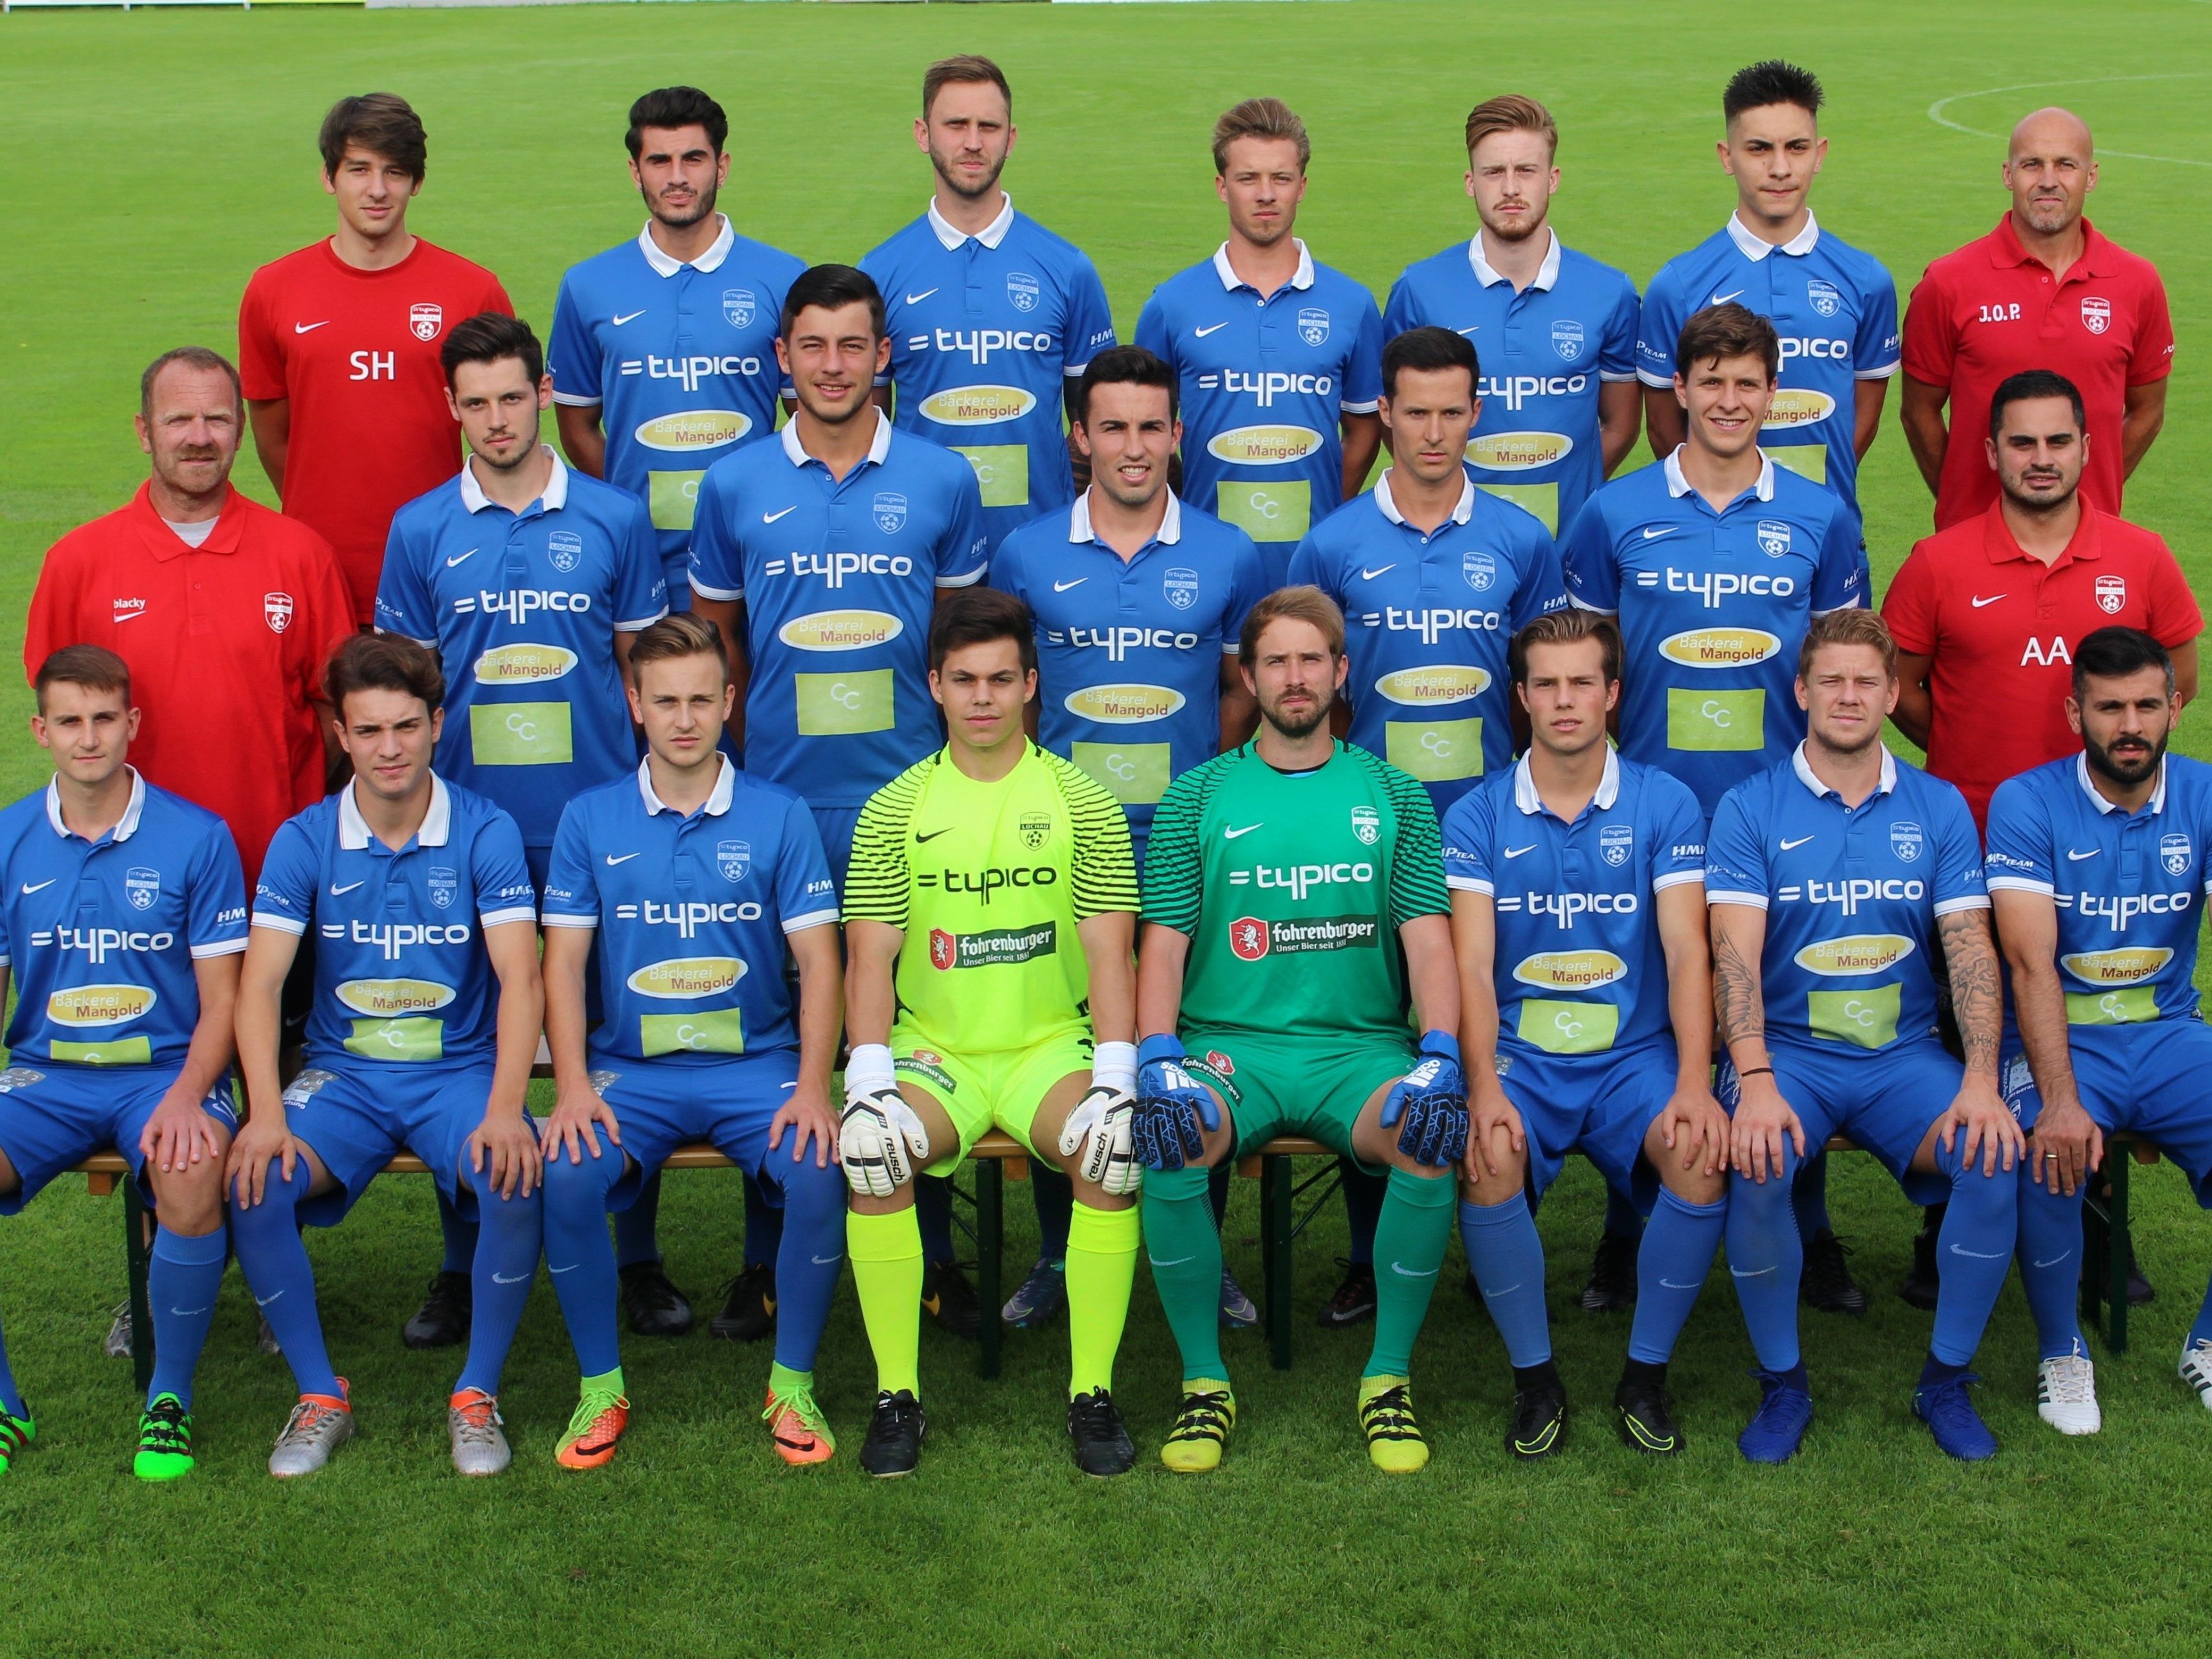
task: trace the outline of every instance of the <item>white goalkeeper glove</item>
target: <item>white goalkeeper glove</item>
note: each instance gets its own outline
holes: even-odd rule
[[[1060,1139],[1059,1150],[1064,1160],[1084,1153],[1077,1173],[1115,1197],[1135,1194],[1141,1187],[1142,1171],[1132,1151],[1136,1066],[1134,1045],[1127,1042],[1102,1042],[1095,1045],[1092,1084],[1070,1115]]]
[[[840,1133],[840,1158],[851,1190],[858,1195],[888,1198],[928,1161],[930,1146],[927,1128],[898,1094],[890,1048],[881,1043],[854,1047],[846,1068],[846,1098]]]

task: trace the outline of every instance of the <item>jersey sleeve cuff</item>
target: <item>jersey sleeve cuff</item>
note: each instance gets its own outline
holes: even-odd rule
[[[1670,375],[1657,375],[1639,367],[1636,373],[1636,378],[1643,385],[1655,389],[1671,387],[1674,377]]]
[[[744,597],[744,589],[724,589],[709,586],[702,583],[695,574],[687,577],[692,590],[698,596],[721,602],[740,601]]]
[[[1899,360],[1883,367],[1854,371],[1854,380],[1861,381],[1883,380],[1893,377],[1898,374],[1902,367],[1902,361]]]
[[[297,937],[304,936],[307,925],[303,921],[270,913],[256,910],[251,915],[251,926],[267,927]]]
[[[1641,374],[1636,370],[1625,373],[1609,373],[1601,370],[1599,377],[1601,384],[1636,384],[1641,382]]]
[[[1988,909],[1991,908],[1986,893],[1963,895],[1949,899],[1937,902],[1934,907],[1934,913],[1938,918],[1958,913]]]
[[[1362,415],[1373,414],[1378,412],[1380,398],[1358,402],[1340,401],[1340,413]]]
[[[823,926],[834,924],[837,919],[837,911],[833,908],[811,912],[785,919],[782,923],[782,930],[787,936]]]
[[[517,922],[537,923],[538,916],[533,906],[520,906],[479,913],[480,924],[488,927]]]
[[[1736,904],[1765,912],[1769,908],[1769,896],[1763,893],[1723,890],[1715,890],[1708,892],[1708,904]]]
[[[1490,879],[1479,877],[1451,875],[1448,872],[1445,878],[1447,888],[1452,890],[1476,893],[1487,896],[1494,896],[1494,884]]]
[[[597,395],[587,395],[578,393],[565,393],[556,390],[554,394],[555,404],[575,407],[600,407],[604,399]]]
[[[214,958],[242,952],[247,948],[248,941],[245,936],[193,944],[189,946],[189,955],[194,961]]]
[[[639,632],[669,615],[669,609],[665,605],[661,610],[650,616],[637,619],[618,621],[613,625],[615,632]]]
[[[988,562],[963,575],[939,576],[934,586],[941,589],[959,588],[971,586],[981,580],[988,569]]]
[[[2034,893],[2055,897],[2055,884],[2019,876],[1995,876],[1985,878],[1985,886],[1991,890],[2014,890]]]
[[[1619,606],[1608,607],[1592,604],[1582,599],[1570,594],[1570,604],[1575,608],[1589,611],[1599,615],[1611,617],[1619,615]]]
[[[1674,886],[1692,884],[1702,884],[1705,878],[1705,871],[1701,868],[1679,871],[1654,878],[1652,884],[1655,891],[1662,890]]]
[[[566,915],[548,911],[538,919],[544,927],[590,930],[598,927],[599,920],[596,915],[573,914]]]

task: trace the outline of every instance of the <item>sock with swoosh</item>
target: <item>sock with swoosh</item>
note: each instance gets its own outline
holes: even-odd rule
[[[1504,1203],[1485,1206],[1462,1200],[1457,1209],[1463,1246],[1484,1300],[1503,1340],[1510,1365],[1517,1371],[1547,1364],[1552,1354],[1545,1298],[1545,1260],[1541,1243],[1524,1196],[1517,1192]],[[1385,1260],[1378,1234],[1377,1261]],[[1383,1273],[1377,1272],[1378,1298]]]
[[[1450,1237],[1455,1186],[1449,1170],[1427,1177],[1393,1168],[1389,1172],[1375,1232],[1374,1254],[1376,1289],[1376,1324],[1373,1347],[1362,1376],[1405,1377],[1410,1375],[1412,1350],[1424,1323]]]
[[[1141,1229],[1157,1291],[1182,1358],[1183,1381],[1226,1378],[1227,1371],[1219,1350],[1218,1310],[1223,1261],[1219,1235],[1210,1204],[1207,1170],[1187,1166],[1178,1170],[1146,1170],[1142,1186]]]
[[[593,1158],[586,1146],[580,1163],[571,1160],[565,1148],[549,1139],[544,1171],[543,1227],[544,1262],[582,1374],[587,1380],[620,1369],[617,1319],[618,1275],[616,1251],[609,1241],[607,1195],[626,1172],[627,1156],[602,1139],[600,1157]]]
[[[2082,1261],[2084,1189],[2078,1188],[2071,1197],[2049,1193],[2036,1176],[2041,1166],[2033,1140],[2017,1168],[2017,1258],[2023,1292],[2037,1329],[2039,1359],[2087,1354],[2080,1333],[2076,1304]],[[1941,1258],[1945,1272],[1950,1268],[1948,1253]]]
[[[1761,1369],[1775,1374],[1790,1373],[1801,1364],[1797,1318],[1798,1296],[1803,1266],[1803,1245],[1792,1206],[1793,1184],[1800,1164],[1792,1148],[1783,1148],[1784,1169],[1761,1182],[1739,1172],[1732,1175],[1724,1229],[1728,1261],[1749,1338]]]
[[[876,1363],[879,1392],[908,1391],[919,1397],[920,1300],[924,1275],[921,1237],[913,1205],[885,1213],[872,1214],[853,1211],[847,1215],[847,1243],[865,1328]]]
[[[1066,1289],[1070,1321],[1071,1398],[1100,1389],[1111,1390],[1114,1363],[1127,1319],[1140,1238],[1139,1211],[1134,1206],[1112,1211],[1094,1208],[1079,1200],[1073,1204],[1066,1258]]]
[[[537,1269],[542,1245],[543,1188],[535,1186],[526,1197],[519,1188],[511,1195],[501,1197],[487,1174],[464,1169],[461,1178],[477,1193],[480,1222],[479,1243],[472,1269],[472,1308],[467,1359],[453,1391],[458,1394],[473,1389],[496,1396],[506,1358],[519,1327]]]
[[[795,1163],[788,1157],[793,1143],[787,1135],[784,1150],[769,1152],[760,1171],[761,1183],[780,1188],[782,1203],[780,1239],[775,1257],[777,1302],[774,1363],[794,1373],[811,1374],[842,1269],[847,1245],[847,1183],[836,1162],[817,1167],[811,1152]]]
[[[329,1362],[318,1310],[314,1278],[296,1218],[296,1206],[306,1198],[313,1182],[307,1158],[297,1159],[291,1181],[284,1181],[279,1163],[271,1160],[262,1201],[247,1207],[231,1206],[230,1234],[243,1275],[292,1372],[301,1395],[341,1398],[344,1394]]]
[[[1929,1352],[1935,1358],[1954,1367],[1971,1364],[2010,1267],[2019,1230],[2017,1176],[2000,1168],[1989,1176],[1982,1173],[1982,1157],[1965,1159],[1965,1136],[1960,1134],[1949,1152],[1936,1147],[1936,1166],[1951,1182],[1951,1197],[1936,1242],[1942,1270]]]
[[[1662,1366],[1669,1360],[1674,1344],[1694,1305],[1721,1241],[1728,1207],[1725,1198],[1710,1204],[1692,1204],[1662,1186],[1639,1248],[1638,1258],[1638,1292],[1627,1352],[1630,1360]]]
[[[147,1398],[149,1404],[158,1394],[171,1393],[188,1409],[191,1403],[193,1376],[209,1328],[228,1254],[228,1230],[219,1218],[216,1229],[207,1234],[188,1237],[158,1224],[151,1254],[148,1289],[155,1346],[155,1360]]]

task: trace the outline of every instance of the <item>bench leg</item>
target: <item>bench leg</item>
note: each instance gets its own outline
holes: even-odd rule
[[[1275,1370],[1286,1370],[1292,1367],[1292,1247],[1295,1228],[1292,1163],[1287,1156],[1268,1155],[1261,1158],[1262,1236],[1264,1254],[1263,1291],[1272,1364]]]
[[[126,1176],[121,1182],[125,1197],[124,1211],[131,1329],[131,1352],[137,1383],[142,1395],[151,1382],[154,1366],[154,1334],[149,1294],[150,1265],[149,1216],[137,1182]]]
[[[1002,1329],[1000,1317],[1003,1292],[1004,1170],[996,1158],[975,1160],[978,1294],[981,1305],[979,1333],[978,1373],[983,1379],[995,1379],[1000,1372]]]
[[[2130,1209],[2130,1157],[2124,1148],[2115,1156],[2108,1153],[2105,1168],[2109,1187],[2106,1271],[2106,1338],[2108,1348],[2115,1357],[2125,1353],[2129,1340],[2128,1269],[2132,1258]]]

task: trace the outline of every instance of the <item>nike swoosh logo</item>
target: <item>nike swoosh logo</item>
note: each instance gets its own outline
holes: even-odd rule
[[[1182,1265],[1195,1260],[1194,1256],[1164,1260],[1155,1257],[1149,1258],[1151,1265],[1155,1268]]]
[[[512,1276],[501,1275],[495,1271],[493,1276],[495,1284],[510,1285],[526,1282],[532,1275],[528,1273]]]
[[[1501,1297],[1516,1291],[1522,1287],[1521,1282],[1517,1282],[1513,1285],[1494,1290],[1486,1286],[1479,1286],[1482,1295],[1486,1299]]]
[[[295,323],[295,335],[302,335],[326,325],[329,319],[317,322],[306,324]]]
[[[1470,336],[1480,331],[1478,325],[1455,330],[1455,331],[1463,336]]]
[[[330,889],[330,895],[334,897],[342,896],[366,884],[364,880],[358,880],[353,883],[342,886],[333,884]]]
[[[258,1307],[264,1308],[281,1297],[286,1292],[282,1289],[265,1299],[256,1296],[255,1300]]]
[[[2008,596],[2002,593],[1987,598],[1973,596],[1971,601],[1972,608],[1979,609],[1994,603]]]
[[[2069,848],[2066,854],[2069,861],[2079,861],[2097,856],[2102,848],[2094,848],[2085,852]]]
[[[1261,827],[1261,823],[1237,828],[1225,828],[1223,834],[1224,840],[1234,840]]]
[[[1194,329],[1194,337],[1201,339],[1228,325],[1226,322],[1223,322]]]
[[[1088,577],[1075,579],[1070,581],[1063,582],[1055,580],[1053,585],[1053,591],[1056,593],[1063,592],[1088,580]]]
[[[556,1275],[574,1271],[582,1264],[576,1263],[563,1267],[551,1267],[549,1263],[549,1273]]]
[[[21,885],[21,893],[25,896],[34,894],[53,884],[58,878],[49,878],[36,884],[26,884]]]
[[[1701,1288],[1700,1284],[1695,1282],[1685,1284],[1680,1284],[1665,1279],[1662,1275],[1660,1283],[1663,1288],[1682,1291],[1694,1291]]]
[[[1504,859],[1512,860],[1534,850],[1537,844],[1532,843],[1522,847],[1505,849],[1504,854]]]
[[[614,326],[621,326],[643,314],[643,309],[623,315],[617,315],[611,318]]]
[[[1774,1273],[1778,1270],[1778,1263],[1765,1268],[1755,1270],[1741,1270],[1731,1267],[1730,1270],[1733,1276],[1739,1279],[1753,1278]]]
[[[1955,1243],[1949,1248],[1952,1254],[1976,1259],[1992,1260],[2004,1260],[2009,1257],[2010,1252],[1984,1253],[1969,1250]]]
[[[1372,580],[1395,568],[1395,563],[1371,569],[1363,567],[1361,570],[1361,579],[1364,580]]]
[[[1817,837],[1809,835],[1805,836],[1791,839],[1784,838],[1779,842],[1780,851],[1787,852],[1806,844]]]
[[[933,286],[932,289],[917,293],[909,292],[905,295],[904,303],[910,305],[917,304],[939,291],[939,288]]]
[[[951,831],[949,827],[924,834],[921,832],[915,832],[915,840],[917,844],[923,844]]]
[[[447,557],[445,562],[446,568],[452,568],[465,562],[474,556],[480,549],[473,547],[461,555]]]
[[[1406,1269],[1399,1262],[1393,1261],[1391,1264],[1392,1271],[1401,1276],[1415,1279],[1437,1276],[1440,1269],[1432,1269],[1423,1272]]]
[[[1729,302],[1740,297],[1747,290],[1738,289],[1726,295],[1715,295],[1708,301],[1709,306],[1716,306]]]
[[[1662,526],[1654,527],[1647,526],[1643,528],[1641,533],[1644,539],[1653,539],[1673,533],[1673,526]]]
[[[835,1265],[842,1260],[842,1255],[834,1255],[829,1257],[811,1256],[810,1259],[814,1265]]]
[[[795,504],[772,514],[763,513],[763,523],[767,526],[775,523],[795,510]]]
[[[605,855],[605,861],[609,867],[617,866],[641,855],[638,852],[622,855]]]
[[[112,619],[116,625],[140,619],[149,613],[141,611]]]
[[[2069,1259],[2072,1254],[2070,1250],[2048,1261],[2034,1261],[2032,1265],[2034,1268],[2040,1269],[2051,1267],[2059,1265]]]
[[[210,1309],[205,1307],[197,1310],[186,1310],[172,1307],[172,1315],[179,1317],[192,1317],[209,1312]]]

